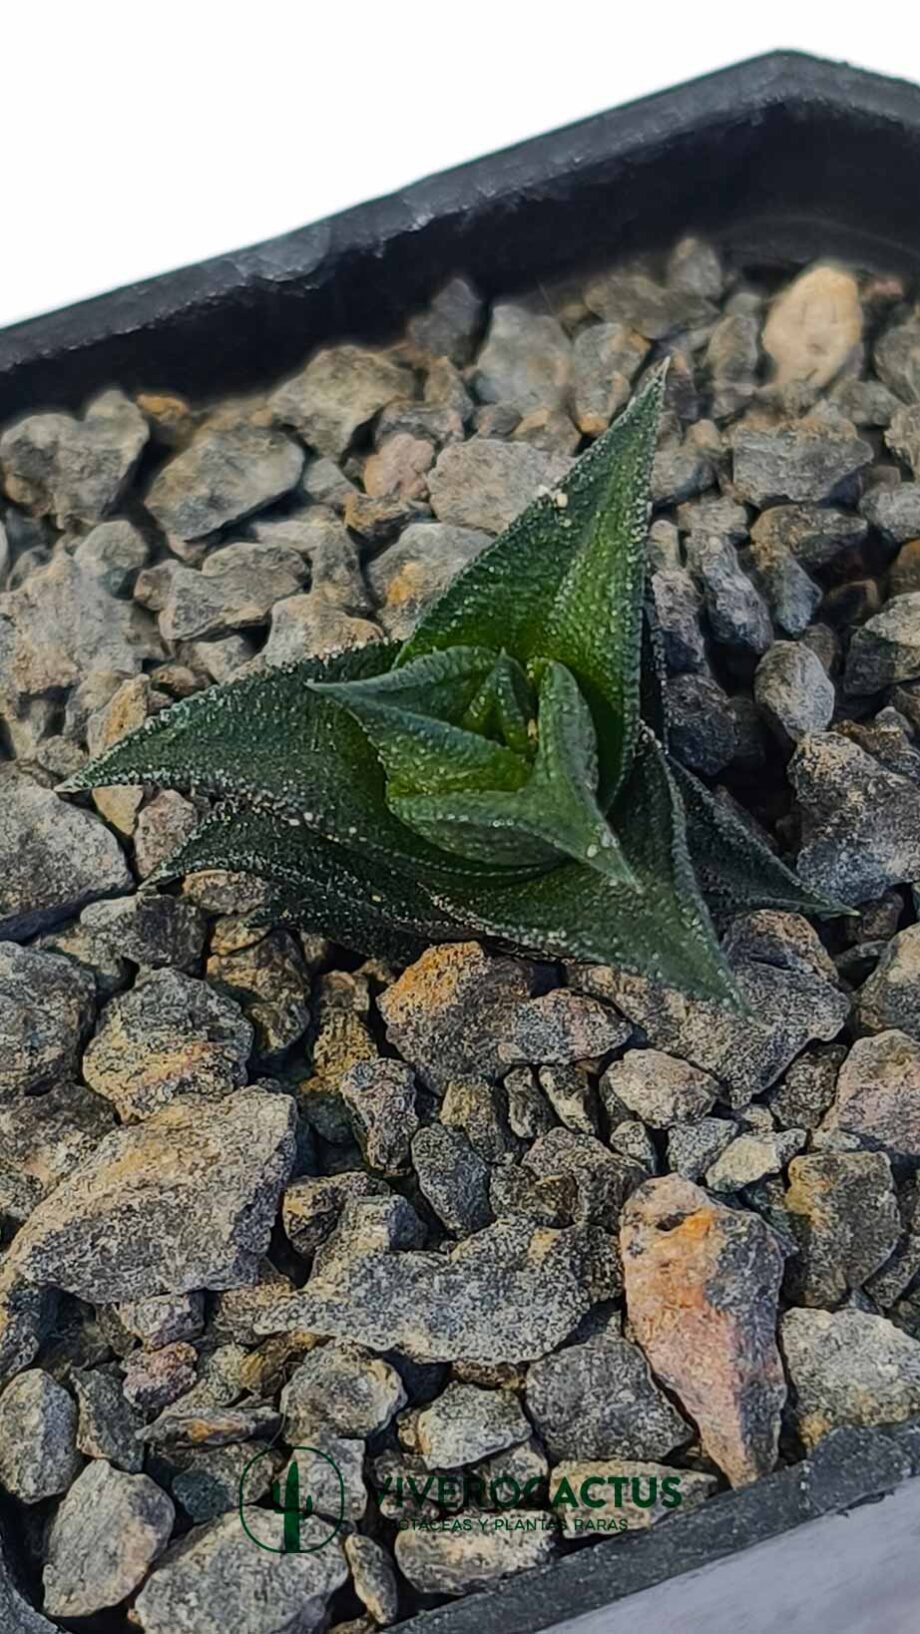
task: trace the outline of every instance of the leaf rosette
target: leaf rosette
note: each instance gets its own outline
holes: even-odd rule
[[[139,782],[215,796],[210,814],[155,877],[162,879],[209,867],[254,873],[271,887],[267,919],[300,923],[357,949],[403,959],[429,942],[484,937],[529,954],[613,964],[705,998],[739,1002],[709,914],[767,906],[820,915],[842,911],[811,893],[732,810],[671,759],[655,625],[645,597],[649,490],[664,384],[663,367],[551,493],[541,495],[453,581],[403,645],[380,643],[259,673],[188,698],[157,715],[68,780],[66,791]]]

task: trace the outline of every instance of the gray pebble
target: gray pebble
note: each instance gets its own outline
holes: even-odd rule
[[[828,1433],[843,1426],[866,1427],[901,1422],[920,1410],[920,1343],[885,1318],[854,1309],[830,1311],[794,1308],[784,1314],[779,1328],[792,1390],[791,1409],[794,1425],[809,1452]]]
[[[440,1124],[433,1124],[416,1132],[411,1142],[411,1156],[422,1194],[448,1230],[457,1236],[465,1236],[487,1225],[492,1216],[489,1200],[489,1169],[473,1148],[465,1134]]]
[[[431,505],[439,522],[467,528],[480,529],[492,534],[500,533],[536,496],[539,490],[553,488],[566,475],[571,463],[567,457],[547,453],[523,443],[510,443],[487,437],[477,437],[464,444],[451,445],[443,450],[429,478]]]
[[[120,1604],[136,1589],[168,1542],[175,1517],[174,1504],[156,1483],[143,1474],[127,1474],[98,1459],[86,1467],[61,1503],[50,1528],[44,1576],[44,1604],[51,1615],[78,1619]]]
[[[105,1460],[128,1473],[139,1473],[143,1467],[143,1446],[136,1437],[143,1424],[142,1416],[135,1412],[123,1394],[121,1376],[110,1368],[96,1368],[86,1371],[75,1371],[72,1380],[78,1404],[77,1449],[89,1458]]]
[[[23,1503],[32,1504],[66,1491],[79,1471],[82,1461],[76,1447],[77,1409],[70,1394],[45,1371],[37,1367],[21,1373],[8,1385],[0,1398],[0,1480],[5,1488]]]
[[[806,883],[836,900],[852,904],[875,899],[893,884],[920,878],[920,792],[910,780],[884,770],[874,758],[842,736],[832,732],[810,734],[803,739],[787,770],[796,794],[802,822],[802,844],[796,865]]]
[[[523,415],[541,407],[562,408],[568,399],[572,362],[572,346],[557,319],[548,314],[535,314],[525,307],[499,302],[493,306],[485,342],[478,356],[473,377],[474,389],[482,402],[508,402]]]
[[[525,1394],[528,1412],[552,1459],[662,1458],[692,1438],[691,1427],[654,1382],[642,1351],[624,1338],[603,1335],[566,1348],[529,1366]]]
[[[715,778],[734,757],[738,744],[737,723],[726,694],[712,678],[703,674],[685,673],[668,680],[666,695],[670,722],[670,744],[673,754],[683,765],[707,778]]]
[[[337,460],[345,452],[355,432],[391,400],[413,396],[412,374],[385,353],[346,344],[318,351],[301,372],[277,388],[270,398],[270,405],[279,422],[293,427],[318,454]]]
[[[776,642],[761,659],[754,677],[754,695],[758,706],[782,743],[798,743],[808,732],[820,732],[831,722],[835,707],[835,689],[818,658],[808,647],[792,642]]]
[[[281,1406],[284,1417],[285,1438],[289,1445],[308,1442],[316,1435],[332,1434],[350,1439],[364,1439],[383,1430],[408,1399],[399,1374],[388,1362],[344,1344],[330,1343],[311,1350],[293,1373],[282,1391]]]
[[[833,498],[846,482],[873,459],[872,445],[860,439],[851,425],[841,418],[838,423],[815,416],[776,427],[758,429],[742,426],[733,434],[734,486],[739,497],[761,508],[786,501],[816,502]]]
[[[148,556],[148,546],[139,529],[124,518],[98,524],[80,542],[73,556],[81,570],[99,579],[106,591],[113,596],[128,595],[139,570],[145,566]]]
[[[471,1384],[453,1382],[419,1413],[416,1422],[417,1449],[428,1468],[453,1468],[476,1462],[528,1439],[532,1429],[515,1394],[511,1391],[483,1389]]]
[[[82,419],[58,412],[30,416],[9,425],[0,438],[0,464],[8,496],[16,503],[41,515],[50,513],[62,529],[73,523],[96,524],[115,508],[149,437],[146,421],[137,407],[119,390],[109,390],[91,400]]]
[[[93,1017],[95,994],[92,976],[64,958],[0,940],[0,1099],[44,1091],[75,1073],[82,1038]]]
[[[94,814],[67,803],[11,765],[0,765],[0,937],[21,940],[74,914],[87,903],[104,896],[120,894],[132,888],[132,878],[116,838]]]
[[[302,449],[280,431],[241,422],[227,427],[203,428],[188,447],[169,459],[155,476],[145,496],[146,507],[167,534],[182,540],[198,540],[244,519],[280,499],[298,484],[305,462]]]
[[[601,1080],[601,1097],[609,1108],[613,1096],[653,1128],[664,1128],[683,1121],[695,1122],[709,1112],[719,1093],[719,1083],[712,1076],[689,1063],[655,1049],[632,1049],[606,1070]]]
[[[236,1510],[190,1532],[161,1558],[139,1593],[134,1610],[143,1634],[225,1634],[230,1627],[244,1634],[308,1634],[324,1625],[328,1600],[347,1579],[348,1569],[338,1537],[326,1542],[330,1523],[310,1517],[301,1524],[302,1553],[282,1553],[282,1518],[268,1510],[245,1507],[246,1527],[263,1546],[259,1548],[246,1533]]]

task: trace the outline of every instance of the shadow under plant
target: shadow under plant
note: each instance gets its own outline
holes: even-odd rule
[[[686,238],[659,264],[636,262],[487,309],[457,278],[386,352],[335,346],[259,397],[197,408],[164,394],[103,393],[83,414],[29,416],[0,435],[4,500],[0,555],[0,1018],[0,1205],[6,1246],[0,1274],[0,1480],[20,1518],[37,1613],[8,1590],[16,1634],[81,1617],[93,1628],[283,1630],[293,1617],[385,1623],[610,1536],[577,1524],[587,1512],[634,1529],[681,1524],[660,1498],[676,1478],[685,1511],[810,1454],[835,1428],[899,1422],[920,1411],[920,935],[912,886],[920,875],[920,325],[899,284],[828,263],[768,278]],[[541,600],[531,652],[511,645],[532,580],[517,563],[463,650],[488,648],[489,662],[455,658],[457,641],[411,641],[453,606],[449,584],[487,584],[488,548],[535,499],[558,566],[567,509],[581,539],[577,485],[638,422],[624,408],[664,397],[650,480],[649,595],[665,658],[661,688],[621,709],[572,805],[540,804],[515,846],[588,847],[598,790],[628,781],[667,704],[672,811],[686,807],[690,850],[721,944],[694,895],[706,957],[691,970],[629,956],[648,927],[647,891],[629,920],[606,912],[590,945],[551,939],[584,923],[569,897],[538,936],[510,934],[491,885],[459,916],[443,892],[444,932],[367,953],[328,876],[300,926],[272,885],[239,868],[265,840],[265,787],[248,855],[200,851],[214,778],[157,776],[173,723],[226,718],[221,698],[285,698],[287,737],[253,705],[239,742],[276,779],[293,778],[305,714],[337,709],[328,754],[373,725],[378,806],[361,821],[402,828],[465,867],[499,759],[532,795],[560,668],[577,677],[566,729],[610,703],[583,682],[592,620],[574,617],[566,655],[546,645],[559,627]],[[423,664],[425,686],[465,687],[461,720],[423,700],[425,718],[478,738],[492,779],[464,790],[422,787],[387,700]],[[325,1548],[272,1550],[320,1525],[306,1453],[313,1448],[341,1472],[343,1525]],[[619,658],[629,695],[642,579],[633,549]],[[624,841],[602,871],[579,860],[597,899],[637,855]],[[461,1477],[474,1478],[467,1529],[441,1497]],[[783,890],[738,902],[754,859]],[[115,778],[76,802],[53,791],[95,780],[91,755]],[[240,1476],[263,1447],[245,1507],[257,1548],[239,1517]],[[136,892],[180,853],[182,884]],[[445,831],[459,792],[469,797],[461,846]],[[693,825],[715,827],[703,878]],[[289,687],[302,661],[330,692]],[[815,926],[804,915],[830,902],[852,911]],[[379,886],[388,899],[404,885],[398,856]],[[604,1504],[551,1502],[564,1483]],[[302,844],[271,821],[272,848]]]

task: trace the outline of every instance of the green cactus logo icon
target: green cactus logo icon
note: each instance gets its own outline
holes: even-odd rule
[[[294,1447],[288,1466],[269,1482],[267,1506],[258,1507],[258,1499],[265,1491],[263,1460],[272,1456],[272,1448],[265,1448],[249,1461],[242,1474],[239,1490],[239,1514],[246,1535],[261,1549],[280,1554],[314,1553],[332,1541],[342,1525],[345,1505],[344,1483],[340,1469],[332,1457],[321,1449],[307,1446]],[[281,1517],[280,1533],[276,1517]]]
[[[283,1549],[285,1553],[301,1553],[301,1520],[313,1513],[313,1499],[308,1493],[301,1505],[299,1467],[295,1456],[288,1466],[282,1500],[279,1480],[274,1480],[271,1487],[272,1508],[283,1515]]]

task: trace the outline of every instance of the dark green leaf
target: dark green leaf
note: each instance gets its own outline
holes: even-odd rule
[[[576,463],[555,494],[536,499],[491,546],[463,570],[424,617],[399,654],[397,668],[418,658],[421,654],[462,644],[506,651],[524,665],[535,654],[565,659],[565,653],[546,647],[547,616],[581,550],[587,550],[603,563],[607,534],[599,531],[599,519],[612,504],[615,526],[635,531],[638,512],[648,502],[636,494],[642,483],[624,476],[621,468],[646,449],[660,401],[661,379],[655,376],[647,388]],[[591,676],[612,676],[617,697],[631,698],[634,683],[628,678],[636,656],[602,662],[594,657],[595,645],[588,637],[588,646],[577,650],[589,662]],[[560,613],[560,639],[574,648],[573,580]],[[604,626],[618,635],[635,634],[633,615],[610,615]],[[632,532],[620,540],[631,559],[622,580],[632,592],[636,547]],[[618,734],[625,743],[630,733]]]
[[[620,417],[616,459],[611,461],[607,488],[590,522],[585,526],[582,547],[572,560],[548,610],[540,652],[564,663],[574,674],[594,709],[602,734],[602,787],[607,797],[614,798],[629,772],[638,725],[642,602],[646,571],[646,544],[650,506],[650,477],[657,439],[665,374],[660,371]]]
[[[631,774],[610,816],[627,860],[644,892],[641,898],[628,887],[575,862],[563,864],[528,880],[447,882],[431,888],[433,897],[450,915],[487,934],[528,951],[613,964],[691,993],[742,1008],[734,981],[719,948],[707,910],[697,888],[686,847],[682,805],[662,751],[648,730],[641,727]]]
[[[427,942],[455,939],[464,932],[441,909],[437,909],[423,886],[393,867],[384,870],[366,863],[360,854],[334,844],[287,820],[224,801],[209,815],[189,839],[155,872],[148,884],[198,870],[216,868],[253,874],[276,888],[267,916],[273,923],[288,919],[359,951],[381,953],[388,957],[412,957]]]
[[[422,796],[410,794],[400,799],[388,794],[392,808],[402,820],[436,843],[482,862],[500,859],[520,865],[555,862],[560,854],[584,861],[588,868],[638,887],[618,843],[597,802],[598,765],[596,736],[590,711],[573,677],[562,665],[547,661],[542,667],[539,696],[539,735],[537,753],[529,781],[514,793],[501,792],[496,786],[480,793]]]
[[[498,653],[480,646],[457,645],[448,650],[429,653],[397,669],[390,667],[367,676],[317,677],[309,682],[311,689],[346,706],[360,719],[386,719],[391,712],[408,712],[456,724],[461,721],[470,704],[495,668]]]
[[[529,763],[502,744],[451,723],[461,718],[495,668],[496,656],[486,651],[462,647],[423,656],[413,664],[373,679],[352,682],[310,683],[324,697],[332,698],[356,718],[374,747],[388,775],[387,800],[393,810],[393,795],[416,794],[446,795],[454,791],[519,788],[529,777]]]
[[[300,818],[320,835],[387,857],[407,851],[417,860],[451,864],[401,825],[386,805],[384,772],[374,749],[355,718],[330,696],[310,689],[310,681],[366,678],[379,675],[391,666],[396,648],[381,643],[266,671],[192,696],[155,715],[61,786],[67,792],[108,785],[150,783],[158,787],[228,796]]]
[[[656,608],[652,598],[649,594],[644,601],[643,616],[640,693],[641,698],[640,715],[664,748],[668,750],[670,725],[666,689],[666,673],[663,642]]]
[[[502,653],[469,706],[461,723],[469,730],[482,733],[504,743],[518,754],[528,759],[532,758],[535,745],[536,703],[525,672],[509,655]]]
[[[688,847],[702,891],[713,910],[723,914],[740,912],[756,908],[771,908],[822,917],[836,916],[851,911],[810,891],[798,878],[723,801],[719,800],[689,771],[675,763],[673,769],[686,812]]]

